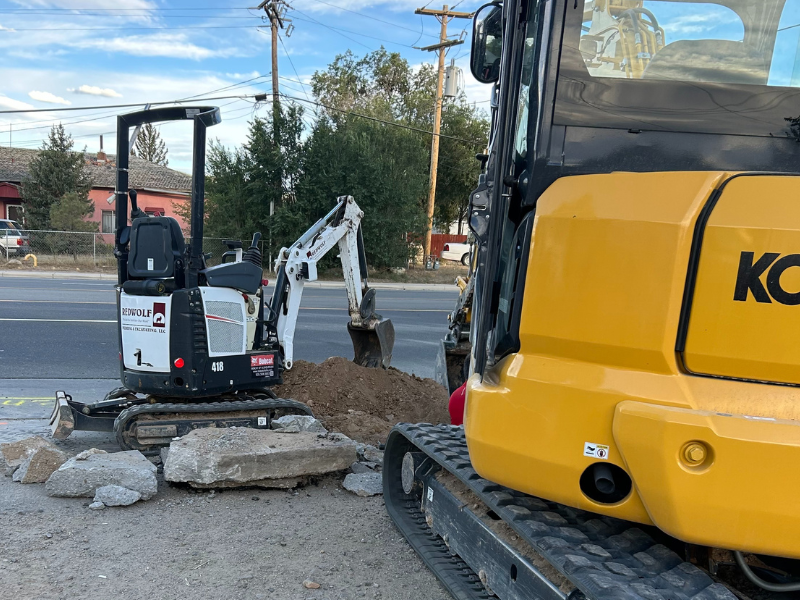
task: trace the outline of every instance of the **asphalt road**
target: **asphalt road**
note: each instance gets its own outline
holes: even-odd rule
[[[53,385],[41,380],[88,380],[115,379],[118,375],[118,353],[116,333],[115,297],[112,280],[73,280],[13,278],[0,278],[0,396],[10,396],[4,388],[14,387],[18,393],[52,390]],[[377,298],[378,312],[393,321],[397,333],[392,366],[419,376],[432,377],[438,342],[446,331],[446,317],[457,297],[457,287],[440,291],[380,289]],[[347,330],[346,294],[343,288],[307,288],[304,293],[295,339],[295,358],[319,362],[333,355],[352,357],[352,347]],[[84,381],[81,388],[108,388],[104,383]]]

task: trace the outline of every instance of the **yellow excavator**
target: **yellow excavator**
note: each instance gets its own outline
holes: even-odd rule
[[[471,344],[464,427],[401,423],[390,434],[385,451],[384,490],[387,510],[407,539],[455,598],[690,600],[797,597],[800,587],[800,367],[800,0],[505,0],[480,7],[474,21],[470,70],[479,81],[494,85],[495,111],[485,172],[470,200],[470,227],[476,241],[469,340]]]

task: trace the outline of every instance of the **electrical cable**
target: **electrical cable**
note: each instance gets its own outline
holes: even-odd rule
[[[437,134],[430,131],[412,126],[385,120],[370,116],[330,106],[317,101],[311,101],[281,93],[280,96],[293,100],[301,102],[307,102],[333,111],[342,113],[387,125],[418,132],[433,136]],[[447,138],[471,144],[480,144],[485,145],[485,143],[477,140],[470,140],[440,133],[438,135],[440,138]]]
[[[376,21],[390,25],[394,28],[403,29],[417,33],[415,29],[403,26],[393,22],[382,19],[334,4],[321,0],[312,0],[318,3],[333,7],[345,11]],[[424,35],[438,39],[438,36],[431,34],[426,34]],[[427,3],[429,4],[433,1],[432,1]]]
[[[49,112],[74,111],[89,110],[98,110],[114,108],[125,108],[142,106],[149,102],[147,102],[132,103],[111,105],[105,105],[82,107],[51,108],[37,109],[26,109],[0,110],[0,114],[32,113]],[[202,100],[218,100],[239,98],[240,99],[246,98],[252,96],[247,95],[243,96],[225,96],[206,98],[202,98]],[[181,100],[169,100],[171,101],[153,102],[148,103],[154,106],[181,103]]]
[[[757,576],[746,562],[744,555],[738,551],[734,552],[736,562],[748,580],[755,585],[767,591],[774,592],[787,592],[800,591],[800,582],[788,583],[781,584],[768,582]]]

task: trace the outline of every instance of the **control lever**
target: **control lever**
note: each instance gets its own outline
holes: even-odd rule
[[[261,238],[261,233],[259,232],[255,232],[257,233],[254,233],[250,248],[257,248],[259,242]]]
[[[135,189],[131,189],[128,193],[129,198],[131,206],[131,220],[138,218],[146,218],[148,215],[143,211],[139,209],[137,199],[138,194]]]

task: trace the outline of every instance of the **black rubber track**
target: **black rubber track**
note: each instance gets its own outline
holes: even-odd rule
[[[250,398],[241,400],[231,401],[187,403],[159,403],[138,405],[124,410],[116,417],[114,424],[114,429],[118,443],[123,450],[139,449],[130,445],[126,435],[136,418],[144,414],[174,414],[177,418],[182,414],[192,414],[214,412],[236,412],[256,410],[287,409],[313,416],[312,410],[303,403],[291,399],[269,398]]]
[[[657,543],[646,533],[630,523],[557,504],[500,486],[483,478],[471,467],[463,428],[443,425],[400,424],[393,429],[387,440],[383,480],[386,506],[389,514],[429,567],[457,599],[483,598],[488,596],[468,595],[466,586],[453,575],[449,563],[434,560],[435,553],[426,551],[426,545],[433,546],[432,533],[411,526],[414,516],[409,505],[416,499],[416,511],[419,515],[419,500],[403,494],[399,467],[403,454],[410,450],[422,451],[468,486],[480,499],[591,600],[736,600],[736,596],[724,586],[714,582],[706,572],[683,560],[666,546]]]

